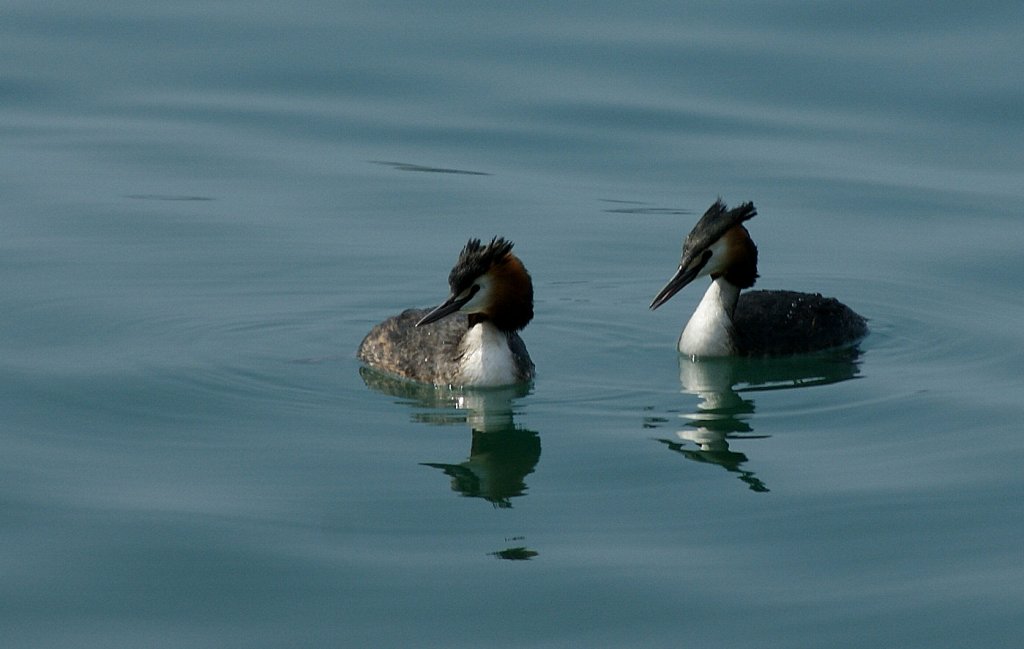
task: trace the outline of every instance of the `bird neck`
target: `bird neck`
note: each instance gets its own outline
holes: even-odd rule
[[[482,312],[471,314],[469,322],[471,327],[480,322],[488,321],[501,331],[511,333],[523,329],[533,319],[533,289],[531,277],[519,259],[509,253],[502,262],[489,271],[493,286],[487,309]]]
[[[737,353],[732,320],[741,289],[722,276],[713,280],[681,334],[678,345],[680,353],[693,357],[729,356]]]
[[[520,381],[515,356],[509,345],[509,334],[498,329],[492,322],[482,321],[471,326],[464,335],[459,345],[459,381],[464,385],[480,387],[507,385]]]

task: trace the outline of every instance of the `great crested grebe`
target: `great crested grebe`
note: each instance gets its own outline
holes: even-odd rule
[[[686,237],[678,270],[649,305],[652,310],[662,305],[681,289],[698,277],[711,276],[712,283],[685,327],[678,341],[679,352],[691,357],[752,356],[773,356],[798,354],[853,345],[869,332],[865,319],[835,299],[815,294],[790,291],[762,290],[740,293],[741,289],[752,287],[757,279],[757,248],[742,223],[758,214],[750,201],[731,210],[719,199],[711,206]]]
[[[483,387],[517,384],[531,380],[536,369],[518,332],[533,318],[533,288],[531,278],[520,260],[511,251],[514,243],[496,236],[488,245],[482,245],[480,239],[469,239],[449,275],[450,296],[434,309],[409,309],[376,325],[363,340],[358,351],[358,358],[370,367],[411,380],[440,385]]]

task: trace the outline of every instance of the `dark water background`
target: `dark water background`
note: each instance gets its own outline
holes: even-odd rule
[[[572,3],[555,6],[467,2],[423,3],[118,2],[8,2],[0,13],[0,630],[6,647],[822,647],[1017,647],[1024,627],[1022,380],[1024,137],[1024,10],[1019,3]],[[799,363],[679,365],[673,343],[703,289],[693,286],[654,314],[646,306],[676,266],[681,238],[718,195],[731,203],[753,199],[761,213],[749,226],[761,252],[760,287],[824,291],[871,318],[861,356]],[[360,371],[353,352],[371,324],[408,306],[429,306],[446,296],[446,274],[467,237],[509,236],[536,280],[537,317],[523,335],[540,372],[532,390],[454,396],[406,389]]]

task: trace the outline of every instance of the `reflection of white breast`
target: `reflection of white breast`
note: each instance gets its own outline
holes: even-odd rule
[[[475,325],[467,331],[460,344],[460,381],[464,384],[479,386],[490,386],[507,385],[518,381],[515,359],[509,347],[507,336],[487,321]]]

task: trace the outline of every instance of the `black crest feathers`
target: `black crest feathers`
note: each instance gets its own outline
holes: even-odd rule
[[[695,249],[704,249],[722,237],[728,230],[757,215],[757,211],[752,202],[746,202],[730,210],[720,198],[709,208],[687,236],[684,243],[683,253]]]
[[[512,251],[513,243],[501,237],[494,237],[490,243],[484,246],[479,239],[470,239],[460,253],[458,260],[449,275],[449,285],[454,295],[460,293],[472,284],[472,282],[502,261]]]

